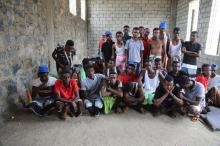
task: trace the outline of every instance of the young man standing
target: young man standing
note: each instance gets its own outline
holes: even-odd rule
[[[85,80],[83,80],[81,84],[81,88],[83,95],[85,108],[88,110],[92,117],[93,116],[99,116],[100,114],[100,112],[103,106],[102,100],[99,93],[100,93],[101,85],[101,84],[105,78],[105,76],[101,74],[94,74],[95,72],[93,67],[91,66],[93,65],[88,65],[86,69],[86,76],[87,76]]]
[[[145,28],[144,31],[144,35],[142,39],[141,39],[143,43],[144,47],[143,56],[144,61],[147,59],[149,59],[150,53],[150,48],[152,40],[153,39],[149,38],[150,30],[149,28]]]
[[[76,53],[76,51],[74,47],[74,43],[73,40],[67,40],[66,45],[65,43],[65,47],[60,46],[56,48],[52,54],[52,56],[56,62],[57,71],[58,75],[63,69],[67,68],[71,68],[73,65],[73,57]]]
[[[98,42],[98,56],[101,58],[102,57],[101,52],[102,45],[106,42],[106,37],[105,33],[103,34],[102,35],[102,36]]]
[[[151,44],[150,57],[149,56],[150,60],[154,61],[156,58],[160,58],[162,61],[162,64],[166,64],[165,63],[162,59],[164,54],[163,52],[165,51],[164,47],[163,46],[163,42],[160,40],[159,35],[160,37],[159,32],[159,28],[154,28],[153,31],[153,36]]]
[[[131,36],[129,35],[130,27],[127,25],[126,24],[123,28],[123,34],[124,32],[123,41],[125,45],[127,41],[127,40],[131,39]]]
[[[138,38],[142,40],[144,36],[144,32],[145,28],[143,26],[139,26],[140,37]]]
[[[191,41],[188,41],[184,43],[182,48],[182,52],[184,55],[183,60],[182,67],[181,71],[182,70],[189,74],[191,78],[195,78],[197,69],[197,58],[200,57],[201,53],[201,46],[197,41],[198,36],[198,32],[196,31],[192,31],[191,34]]]
[[[106,41],[102,46],[101,52],[102,52],[105,63],[106,66],[107,64],[111,59],[112,55],[112,46],[116,43],[112,41],[112,33],[110,31],[106,31],[105,33],[106,37]]]
[[[126,62],[128,61],[128,64],[133,63],[131,64],[135,64],[136,68],[136,72],[138,75],[140,70],[143,66],[143,52],[144,48],[143,43],[142,41],[138,39],[139,35],[139,29],[138,27],[134,27],[132,33],[133,37],[131,39],[126,42],[125,48],[125,52],[127,61]]]
[[[79,97],[79,89],[76,80],[72,79],[71,78],[71,73],[69,69],[66,69],[62,71],[61,75],[61,79],[57,80],[55,84],[55,91],[57,99],[56,103],[58,110],[58,111],[60,114],[60,118],[64,120],[65,120],[67,116],[67,112],[70,116],[73,116],[74,113],[76,117],[80,115],[83,104],[81,99]]]

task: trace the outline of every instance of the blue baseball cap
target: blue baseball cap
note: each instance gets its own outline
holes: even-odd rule
[[[113,34],[109,31],[106,31],[105,33],[106,37],[108,37]]]
[[[212,64],[211,67],[212,70],[217,70],[218,69],[218,65],[214,64]]]
[[[38,69],[38,72],[41,73],[48,73],[49,71],[49,70],[47,66],[48,65],[41,64]]]
[[[166,29],[167,28],[167,24],[166,21],[161,21],[159,27],[159,28]]]

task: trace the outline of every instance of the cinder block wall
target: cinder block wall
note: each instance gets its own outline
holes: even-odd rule
[[[131,27],[143,25],[145,27],[149,27],[151,30],[155,27],[159,26],[160,21],[164,19],[168,21],[168,27],[171,19],[171,0],[119,0],[121,1],[115,0],[87,0],[87,5],[88,27],[88,41],[89,55],[94,56],[97,52],[98,47],[97,42],[101,36],[104,31],[109,30],[113,32],[113,36],[115,36],[115,32],[121,30],[122,32],[122,27],[126,24]]]
[[[15,107],[13,103],[17,103],[18,95],[24,95],[24,91],[28,88],[32,81],[32,79],[36,77],[37,69],[38,65],[42,63],[49,64],[51,71],[55,70],[54,62],[51,58],[51,54],[57,42],[64,42],[68,39],[73,39],[75,42],[75,46],[78,50],[75,62],[79,63],[82,57],[87,56],[87,26],[85,21],[81,20],[80,16],[74,16],[69,13],[69,9],[68,0],[27,0],[8,0],[6,1],[0,1],[0,77],[0,114],[8,110],[8,106]]]

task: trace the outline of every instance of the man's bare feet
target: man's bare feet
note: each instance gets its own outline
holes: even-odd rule
[[[142,107],[141,106],[138,110],[141,114],[145,113],[147,111]]]
[[[126,107],[124,107],[123,111],[124,113],[128,112],[129,108],[127,105]]]

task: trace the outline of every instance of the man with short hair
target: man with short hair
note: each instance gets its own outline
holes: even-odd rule
[[[126,42],[125,48],[126,62],[128,62],[128,64],[133,63],[131,64],[135,64],[136,68],[136,73],[139,74],[140,70],[143,66],[143,52],[144,48],[143,43],[142,41],[138,39],[139,35],[139,29],[138,27],[134,27],[132,31],[132,33],[133,37]]]
[[[206,91],[207,91],[207,90],[209,79],[211,75],[211,66],[208,64],[203,64],[202,67],[202,74],[197,76],[196,79],[196,81],[202,83]]]
[[[188,73],[191,78],[195,78],[197,69],[197,57],[198,59],[201,55],[201,45],[197,42],[198,36],[198,32],[196,31],[192,31],[191,34],[191,39],[190,41],[186,41],[183,45],[182,49],[182,53],[184,54],[182,65],[182,69],[180,70],[186,71],[184,72]]]
[[[140,34],[139,39],[142,39],[144,36],[144,32],[145,28],[143,26],[139,26],[139,30]]]
[[[85,80],[83,80],[81,84],[81,88],[83,95],[85,108],[88,110],[92,117],[93,116],[99,116],[102,108],[103,106],[102,100],[100,96],[101,83],[102,83],[105,78],[106,77],[102,74],[95,74],[95,73],[94,69],[92,65],[88,65],[86,69],[86,76],[87,76]]]
[[[157,88],[155,92],[153,103],[155,108],[155,115],[162,113],[170,115],[171,117],[175,117],[174,112],[178,110],[180,110],[180,108],[183,104],[183,100],[180,97],[180,89],[174,85],[174,78],[173,80],[172,76],[166,75],[165,79],[164,80]]]
[[[128,64],[125,71],[118,76],[118,78],[122,83],[124,85],[129,82],[133,82],[137,81],[137,76],[135,72],[135,65],[133,64]]]
[[[55,84],[55,91],[57,99],[56,102],[57,107],[60,114],[60,118],[64,120],[67,118],[67,114],[69,114],[72,118],[73,114],[77,117],[81,114],[81,110],[83,105],[82,101],[79,97],[79,89],[76,80],[72,79],[71,78],[71,71],[68,69],[66,69],[61,72],[61,79],[57,80]]]
[[[57,73],[59,74],[63,69],[67,68],[71,68],[73,65],[73,57],[76,53],[76,49],[74,47],[74,41],[72,40],[67,40],[65,46],[66,47],[60,46],[56,47],[53,53],[52,52],[52,56],[56,62]]]
[[[123,34],[124,32],[123,41],[125,45],[127,41],[127,40],[131,39],[131,36],[129,35],[130,27],[127,25],[126,24],[123,28]]]

